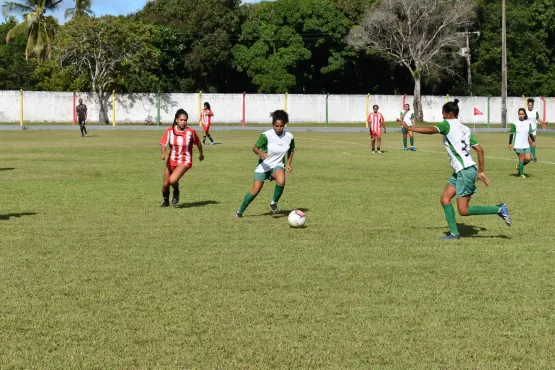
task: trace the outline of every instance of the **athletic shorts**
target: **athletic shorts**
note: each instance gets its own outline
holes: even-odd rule
[[[403,127],[401,127],[401,131],[403,135],[404,135],[408,134],[408,130],[407,130]],[[411,127],[410,125],[409,127]]]
[[[477,187],[476,189],[475,183],[477,175],[477,170],[475,166],[471,166],[473,167],[468,167],[456,173],[453,173],[448,182],[452,186],[456,188],[456,198],[460,198],[468,196],[473,194],[477,192]]]
[[[276,171],[281,170],[285,171],[284,167],[280,165],[276,167],[269,171],[263,172],[254,172],[254,179],[260,181],[271,181],[273,180],[272,173],[273,175]]]
[[[372,140],[374,140],[378,137],[382,137],[382,130],[374,131],[370,130],[370,135]]]
[[[86,120],[84,119],[79,119],[78,121],[79,125],[85,125]]]
[[[203,125],[203,130],[205,131],[209,131],[210,129],[210,125]]]
[[[169,161],[167,161],[166,165],[167,167],[170,171],[170,173],[173,173],[177,167],[182,166],[184,166],[183,165],[189,169],[192,167],[192,163],[184,163],[180,164],[172,163]]]
[[[531,149],[529,148],[522,149],[516,148],[513,150],[518,154],[524,154],[531,153]]]

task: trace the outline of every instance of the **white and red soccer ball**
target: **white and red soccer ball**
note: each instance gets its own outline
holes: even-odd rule
[[[291,227],[296,227],[294,228],[302,227],[305,225],[306,219],[305,213],[299,210],[292,210],[288,216],[288,221]]]

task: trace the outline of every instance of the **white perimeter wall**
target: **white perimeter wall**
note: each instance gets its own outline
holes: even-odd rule
[[[244,98],[245,102],[245,118],[246,124],[266,123],[270,121],[269,114],[274,110],[287,108],[292,123],[321,123],[326,121],[326,95],[276,94],[246,94]],[[236,124],[242,122],[243,102],[243,94],[175,94],[160,94],[160,114],[163,124],[172,122],[176,109],[183,108],[188,112],[190,122],[197,122],[199,117],[199,103],[209,102],[215,115],[213,119],[214,124]],[[74,105],[72,92],[23,92],[24,122],[72,122]],[[116,124],[135,123],[157,123],[158,94],[116,94]],[[365,122],[367,95],[328,95],[328,121],[333,123],[344,122]],[[467,123],[487,123],[488,97],[462,97],[450,96],[448,100],[459,99],[460,119]],[[0,122],[20,122],[20,91],[0,91]],[[382,113],[387,121],[392,121],[399,116],[405,96],[379,95],[369,95],[369,111],[374,104],[378,104]],[[445,96],[422,96],[422,102],[425,120],[431,122],[441,121],[441,106],[447,101]],[[77,99],[82,98],[87,106],[89,113],[89,122],[99,122],[99,104],[94,94],[88,93],[77,93]],[[509,122],[516,120],[518,108],[525,106],[523,98],[509,97],[507,101],[508,117]],[[501,121],[501,97],[492,97],[490,103],[490,119],[493,124]],[[555,121],[555,100],[546,97],[547,121]],[[105,100],[110,120],[112,119],[112,96],[108,95]],[[543,118],[544,103],[538,97],[534,97],[537,109]],[[482,116],[474,116],[474,107],[483,112]],[[413,96],[406,96],[406,102],[412,105]]]

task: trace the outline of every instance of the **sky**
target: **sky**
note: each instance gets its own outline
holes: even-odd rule
[[[148,0],[92,0],[92,9],[97,17],[108,14],[113,15],[126,15],[137,11],[143,8],[147,1]],[[74,0],[64,0],[59,10],[51,14],[58,18],[59,22],[64,24],[64,13],[67,8],[71,8],[74,4]],[[261,0],[243,0],[244,3],[257,2]],[[4,4],[7,0],[0,0],[0,6]]]

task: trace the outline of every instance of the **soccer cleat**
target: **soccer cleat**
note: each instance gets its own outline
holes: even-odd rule
[[[374,150],[371,151],[373,152],[371,153],[376,154],[376,151]]]
[[[497,214],[504,220],[507,225],[507,226],[511,226],[512,221],[506,205],[507,204],[503,203],[498,205],[500,208]]]
[[[409,149],[405,148],[402,150],[406,151]]]
[[[523,179],[527,178],[526,177],[525,175],[520,175],[519,177]]]
[[[210,144],[211,145],[215,145],[215,142],[212,141]]]
[[[277,203],[270,203],[270,207],[271,213],[275,215],[276,214],[277,214],[279,210],[278,211]]]
[[[379,150],[375,153],[379,154],[383,154],[383,152]]]
[[[450,233],[447,235],[443,236],[438,239],[442,240],[459,240],[461,239],[460,235],[455,235]]]
[[[416,151],[417,150],[413,145],[410,150],[412,151]]]
[[[242,218],[243,216],[243,214],[237,210],[235,213],[235,217],[238,218]]]
[[[85,137],[88,137],[88,134],[85,134]]]
[[[178,203],[180,198],[180,193],[179,189],[174,189],[172,201],[173,206],[174,205]]]
[[[169,205],[169,200],[164,200],[161,206],[159,207],[169,207],[170,203]]]
[[[533,160],[533,162],[537,162],[537,158],[533,158],[532,162]]]

